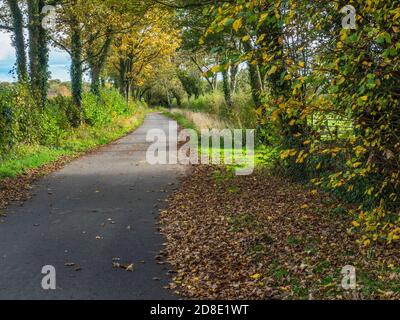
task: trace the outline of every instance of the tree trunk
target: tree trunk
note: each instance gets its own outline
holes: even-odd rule
[[[182,105],[182,101],[181,97],[179,93],[176,89],[172,89],[172,91],[171,89],[172,93],[176,100],[178,108],[179,107],[183,106]]]
[[[129,80],[125,80],[125,96],[127,105],[129,105],[130,101],[130,87],[131,85]]]
[[[73,101],[78,111],[78,118],[74,124],[77,127],[82,121],[83,112],[82,107],[83,77],[82,56],[82,46],[81,31],[78,25],[74,25],[76,26],[72,26],[71,45],[71,79],[72,95]]]
[[[41,0],[28,0],[28,23],[29,45],[29,73],[32,93],[35,98],[40,104],[43,107],[47,98],[48,80],[49,76],[48,69],[48,38],[46,30],[42,27],[41,22],[42,15],[41,14],[41,8],[45,5],[45,1]]]
[[[38,11],[39,13],[38,4],[38,0],[27,0],[28,8],[28,23],[29,45],[29,73],[32,91],[36,91],[38,87],[39,62],[38,58],[39,56],[39,45],[38,18]]]
[[[105,41],[99,53],[95,54],[94,52],[90,53],[91,57],[89,59],[89,63],[91,78],[91,90],[94,94],[99,95],[100,93],[100,77],[108,58],[109,54],[112,44],[112,29],[108,29]]]
[[[18,82],[24,82],[28,80],[27,59],[25,49],[24,31],[23,20],[23,16],[17,0],[7,0],[8,5],[10,9],[12,17],[13,29],[13,43],[16,51],[17,69]]]
[[[257,64],[253,64],[250,62],[248,62],[251,89],[252,93],[253,100],[257,109],[262,106],[261,98],[262,90],[262,85],[260,79],[258,68]],[[245,41],[243,44],[244,50],[249,53],[253,51],[253,47],[250,41]]]
[[[216,74],[214,74],[212,79],[212,83],[211,87],[213,91],[216,91],[218,88],[218,75]]]
[[[231,87],[229,79],[229,75],[228,70],[224,70],[223,72],[222,70],[223,82],[223,88],[225,100],[227,104],[227,106],[231,109],[233,106],[231,90]]]
[[[239,69],[239,65],[237,64],[232,65],[232,66],[230,70],[230,84],[231,90],[232,92],[236,92],[237,82],[237,77]]]
[[[125,85],[126,71],[126,67],[125,60],[122,58],[119,59],[118,74],[118,86],[120,93],[124,98],[125,96]]]
[[[41,13],[42,8],[46,5],[44,0],[39,0],[39,21],[38,25],[39,39],[38,43],[39,49],[38,47],[39,76],[38,74],[39,80],[39,89],[38,87],[39,92],[40,104],[43,108],[47,100],[48,92],[48,80],[50,75],[48,70],[49,64],[49,53],[48,44],[49,40],[48,31],[43,28],[41,22],[44,17]]]

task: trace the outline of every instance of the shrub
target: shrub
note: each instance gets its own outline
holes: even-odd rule
[[[46,106],[46,111],[47,115],[53,117],[51,118],[56,119],[57,125],[63,130],[68,130],[75,124],[76,124],[79,118],[79,111],[73,103],[72,98],[63,96],[58,96],[49,100]]]
[[[0,86],[0,147],[1,155],[7,154],[15,144],[39,144],[45,146],[60,146],[62,140],[72,131],[74,126],[78,123],[80,118],[79,111],[73,102],[71,97],[59,96],[49,99],[44,108],[40,108],[30,96],[28,87],[21,85]],[[119,92],[113,89],[102,90],[100,97],[88,92],[84,93],[83,98],[83,118],[86,124],[93,127],[99,127],[107,125],[116,117],[131,114],[136,107],[133,103],[128,106],[126,102]]]
[[[4,149],[12,147],[14,139],[12,128],[14,115],[13,113],[13,109],[10,103],[12,99],[11,91],[4,88],[0,89],[0,151],[4,151]]]
[[[93,126],[101,126],[110,123],[115,116],[125,115],[133,111],[133,105],[128,106],[124,98],[120,94],[117,90],[113,89],[103,89],[101,92],[99,97],[94,94],[90,92],[84,93],[83,98],[83,106],[84,120],[88,125]]]

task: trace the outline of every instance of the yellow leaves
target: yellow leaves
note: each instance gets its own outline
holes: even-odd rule
[[[394,241],[400,240],[400,227],[399,227],[397,228],[396,228],[389,233],[388,238],[388,242],[390,243]]]
[[[298,81],[293,87],[293,95],[296,95],[299,89],[301,89],[303,85],[302,82],[303,81]]]
[[[292,76],[289,74],[285,76],[284,79],[284,80],[288,81],[292,79]]]
[[[340,85],[344,83],[345,81],[345,77],[341,76],[337,83],[337,85]]]
[[[271,119],[274,123],[275,122],[279,119],[279,114],[280,116],[281,110],[279,109],[277,109],[273,111],[271,115]]]
[[[219,26],[222,27],[226,25],[229,21],[230,19],[231,18],[227,17],[225,18],[218,23]]]
[[[130,60],[129,68],[125,73],[125,79],[134,82],[136,87],[140,87],[160,77],[161,73],[171,71],[173,58],[181,42],[180,33],[178,29],[173,25],[172,15],[165,10],[156,9],[152,9],[140,18],[135,25],[133,25],[123,33],[117,33],[115,36],[107,71],[113,73],[118,73],[117,67],[121,60]],[[200,42],[205,40],[200,38]]]
[[[281,152],[280,156],[282,160],[288,158],[288,157],[292,157],[296,155],[297,154],[297,150],[293,149],[288,149],[290,150],[285,150]]]
[[[367,195],[371,196],[375,189],[374,187],[371,187],[367,189],[366,192]]]
[[[259,21],[260,23],[264,22],[267,18],[268,17],[268,13],[264,13],[260,15]]]
[[[293,64],[293,60],[289,58],[285,60],[285,63],[288,65],[292,65]]]
[[[371,240],[370,239],[366,239],[363,241],[363,245],[366,247],[370,245],[371,244]]]
[[[259,44],[260,43],[265,39],[266,35],[267,34],[261,34],[258,38],[256,42]]]
[[[360,223],[357,221],[352,221],[352,225],[357,228],[360,227]]]
[[[217,66],[213,66],[210,70],[212,71],[210,72],[216,73],[221,71],[221,66],[219,65],[215,65]]]
[[[301,209],[305,209],[309,208],[309,205],[305,204],[304,203],[301,207]]]
[[[258,274],[251,275],[250,278],[256,280],[260,279],[262,276],[263,275],[256,273]]]
[[[306,154],[304,150],[301,150],[298,155],[297,160],[296,158],[296,163],[300,164],[304,163],[304,162],[308,155]]]
[[[272,55],[268,55],[267,53],[263,53],[262,56],[263,61],[266,65],[267,64],[274,59]]]
[[[232,26],[235,31],[237,32],[239,31],[243,24],[243,20],[244,19],[240,18],[238,19],[234,22]]]
[[[245,42],[249,41],[250,39],[250,35],[245,35],[247,36],[242,37],[242,41]]]
[[[285,130],[282,136],[293,138],[295,149],[285,150],[280,155],[281,159],[293,158],[283,164],[295,166],[293,162],[313,164],[313,168],[308,168],[321,186],[339,190],[334,191],[353,193],[362,202],[365,198],[374,197],[378,201],[384,197],[386,207],[398,208],[400,181],[400,176],[391,176],[392,171],[398,170],[398,152],[400,145],[394,147],[397,139],[393,134],[394,126],[391,106],[396,105],[396,99],[385,80],[393,76],[393,67],[397,66],[398,59],[393,57],[400,48],[393,33],[397,33],[400,29],[397,23],[391,20],[396,13],[375,12],[375,1],[366,0],[371,5],[366,14],[387,19],[388,23],[384,28],[383,20],[366,26],[366,30],[342,30],[331,37],[333,47],[327,57],[323,52],[314,54],[322,43],[316,43],[316,48],[312,43],[292,42],[273,32],[276,23],[281,22],[293,27],[302,17],[298,16],[292,21],[280,16],[282,12],[281,8],[275,11],[273,5],[264,6],[263,1],[240,1],[244,11],[235,11],[229,8],[230,4],[225,7],[220,21],[225,17],[229,17],[235,32],[243,31],[248,24],[255,29],[265,22],[258,34],[244,35],[243,41],[252,41],[251,53],[245,55],[244,61],[260,66],[268,83],[268,89],[262,97],[266,107],[255,111],[261,120],[277,122],[276,128]],[[326,15],[315,19],[312,25],[316,34],[334,22],[335,16]],[[378,52],[379,60],[370,49],[371,44],[377,44],[377,40],[382,41],[382,50]],[[369,227],[383,228],[377,224],[382,222],[377,219]],[[379,215],[371,210],[365,215],[373,218]],[[385,187],[380,177],[389,179],[389,184]],[[357,15],[360,25],[364,23],[365,18]],[[363,230],[366,225],[362,220],[354,219],[360,222]],[[330,173],[340,173],[331,180]],[[296,10],[290,5],[289,15]],[[310,69],[304,73],[304,69],[310,64]],[[384,54],[386,46],[390,52]],[[313,141],[302,144],[303,140]],[[299,130],[303,136],[298,137]],[[375,62],[377,68],[372,68]],[[281,104],[278,108],[272,107]]]
[[[357,162],[352,165],[353,168],[357,168],[361,166],[363,163],[361,162]]]
[[[270,76],[277,72],[278,69],[277,66],[273,65],[275,66],[272,66],[270,70],[269,70],[267,74],[269,75],[267,76]]]
[[[353,148],[356,155],[359,157],[362,155],[364,155],[367,151],[367,149],[362,146],[358,145],[360,146],[357,146]]]

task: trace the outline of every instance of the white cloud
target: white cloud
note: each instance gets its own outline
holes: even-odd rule
[[[12,45],[11,39],[11,35],[0,31],[0,81],[11,81],[15,80],[13,76],[9,74],[9,71],[12,70],[15,63],[15,51]],[[69,81],[70,79],[69,71],[70,65],[70,60],[68,54],[62,50],[51,48],[49,58],[49,69],[51,73],[51,79],[59,79],[63,81]]]
[[[8,60],[13,57],[15,56],[15,51],[11,43],[11,39],[10,35],[3,32],[0,32],[0,61],[4,60]]]

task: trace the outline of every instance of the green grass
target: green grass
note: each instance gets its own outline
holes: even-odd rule
[[[182,127],[186,129],[190,129],[198,131],[197,130],[195,124],[191,121],[186,118],[186,117],[179,113],[176,113],[170,112],[164,109],[161,109],[162,114],[174,120]]]
[[[255,147],[254,154],[250,156],[246,151],[245,147],[243,148],[243,152],[239,159],[235,159],[235,164],[227,165],[228,168],[236,169],[244,167],[244,164],[254,163],[256,167],[271,168],[274,164],[276,160],[279,156],[279,152],[278,148],[270,146],[259,145]],[[223,137],[221,141],[219,146],[212,146],[210,142],[209,150],[203,150],[201,146],[201,142],[199,140],[198,147],[199,154],[208,155],[211,161],[213,155],[219,155],[222,162],[224,158],[224,153],[227,151],[233,153],[234,151],[231,146],[225,146]],[[173,113],[161,108],[160,111],[166,116],[176,121],[182,127],[189,129],[195,130],[199,133],[194,123],[188,119],[183,115],[177,112]],[[236,157],[238,156],[236,153]]]
[[[41,166],[45,164],[56,160],[60,157],[64,155],[63,149],[52,149],[44,146],[32,145],[21,145],[16,147],[15,147],[11,154],[7,156],[5,160],[0,162],[0,178],[14,177],[26,171],[27,170],[36,168]]]
[[[15,146],[7,155],[4,155],[0,161],[0,179],[5,178],[12,178],[24,173],[28,170],[38,168],[44,165],[55,161],[63,156],[71,156],[86,152],[102,145],[107,144],[123,136],[139,126],[143,121],[144,117],[148,111],[144,108],[138,108],[133,116],[127,117],[116,117],[112,123],[105,126],[97,127],[82,126],[82,127],[69,131],[65,138],[61,141],[59,145],[55,147],[51,147],[38,145],[29,145],[23,144]]]

